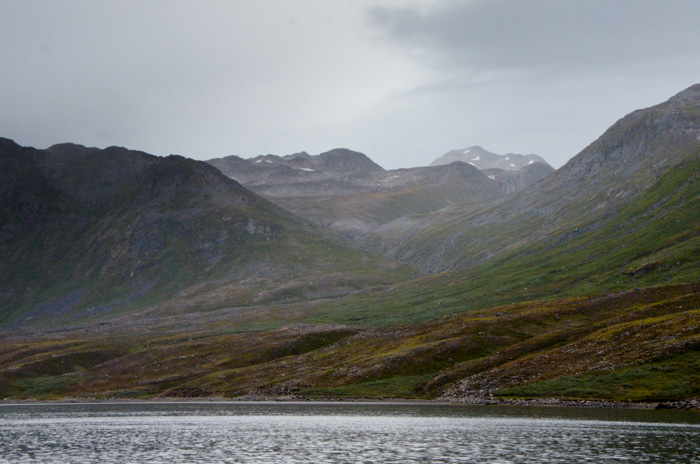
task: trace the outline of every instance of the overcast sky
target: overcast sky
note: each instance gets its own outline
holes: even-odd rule
[[[700,81],[700,2],[696,0],[469,0],[381,1],[377,0],[75,1],[0,0],[0,135],[41,149],[62,141],[100,147],[118,145],[159,155],[175,153],[198,159],[235,155],[286,154],[304,150],[314,155],[339,146],[361,151],[386,168],[424,166],[449,150],[477,145],[498,153],[538,153],[558,168],[619,118],[636,109],[651,106]]]

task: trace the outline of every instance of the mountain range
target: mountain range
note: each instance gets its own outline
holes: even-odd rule
[[[173,156],[162,158],[122,148],[95,149],[67,143],[39,151],[0,138],[0,331],[0,395],[14,398],[199,396],[263,398],[384,397],[438,398],[471,402],[520,401],[553,397],[559,400],[676,401],[697,402],[700,392],[700,188],[700,85],[695,85],[658,105],[626,115],[556,172],[534,155],[493,155],[477,146],[449,152],[430,166],[386,171],[361,153],[339,148],[313,157],[306,153],[245,159],[231,156],[203,162]]]
[[[483,171],[470,163],[457,160],[448,164],[438,162],[441,158],[430,166],[407,169],[385,170],[373,162],[364,154],[345,149],[336,149],[313,157],[305,152],[284,156],[268,155],[247,159],[231,156],[207,161],[222,172],[253,191],[278,204],[284,208],[357,242],[362,239],[365,246],[372,243],[363,236],[381,235],[384,225],[393,221],[404,221],[415,216],[438,211],[450,205],[472,202],[482,203],[521,189],[552,173],[554,169],[536,155],[531,155],[519,170],[494,168],[499,162],[488,163],[489,170]],[[490,160],[503,160],[510,156],[490,154]]]

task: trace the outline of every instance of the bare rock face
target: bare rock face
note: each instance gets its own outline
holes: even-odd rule
[[[519,154],[513,154],[499,155],[488,151],[479,146],[473,146],[463,149],[453,150],[441,156],[431,163],[430,166],[436,166],[448,164],[457,161],[465,162],[481,170],[492,169],[499,169],[507,171],[517,171],[527,166],[537,163],[547,164],[546,161],[536,154],[523,155]]]

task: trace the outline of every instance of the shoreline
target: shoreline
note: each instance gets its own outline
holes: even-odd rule
[[[235,398],[213,397],[192,397],[188,398],[168,397],[142,398],[91,398],[87,397],[52,399],[17,399],[7,398],[0,400],[0,406],[21,405],[64,405],[97,404],[197,404],[221,403],[234,404],[337,404],[341,403],[350,404],[438,405],[471,406],[543,407],[554,407],[569,408],[659,410],[673,410],[700,413],[700,399],[660,402],[633,402],[598,400],[574,400],[554,398],[534,399],[477,399],[473,398],[429,399],[388,398],[336,397],[311,398],[288,396],[269,397],[257,396],[245,396]]]

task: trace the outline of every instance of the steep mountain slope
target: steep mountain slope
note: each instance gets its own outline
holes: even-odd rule
[[[658,178],[652,186],[610,218],[581,222],[559,232],[541,236],[521,246],[479,262],[470,249],[463,253],[475,262],[470,266],[400,284],[384,291],[340,301],[317,310],[317,322],[331,322],[365,321],[370,324],[385,324],[409,320],[416,321],[427,320],[446,314],[508,303],[558,297],[622,291],[647,286],[700,281],[700,196],[698,192],[700,159],[688,159]],[[512,229],[512,237],[525,236],[530,224],[525,224],[522,229]]]
[[[464,162],[472,165],[481,170],[492,169],[500,169],[508,171],[516,171],[535,163],[547,164],[545,160],[536,154],[523,155],[519,154],[513,154],[499,155],[488,151],[479,146],[473,146],[463,149],[453,150],[439,157],[429,165],[432,166],[437,166],[449,164],[456,161]]]
[[[585,232],[592,232],[612,223],[619,213],[646,192],[663,175],[685,166],[697,159],[700,148],[700,85],[695,85],[660,105],[632,113],[619,121],[597,140],[555,173],[523,190],[510,195],[482,208],[453,207],[406,226],[398,224],[393,230],[385,231],[383,251],[402,260],[418,264],[430,272],[464,268],[483,263],[538,243],[544,248],[569,246],[573,239]],[[686,184],[690,200],[698,190],[692,173]],[[690,209],[685,212],[697,221],[697,210]],[[668,211],[664,206],[659,214]]]
[[[205,163],[174,156],[163,158],[115,147],[102,150],[67,144],[44,150],[24,148],[7,139],[0,139],[0,292],[0,324],[44,324],[113,315],[185,295],[200,295],[199,309],[274,300],[330,296],[393,281],[404,273],[393,262],[349,246],[254,194]]]

